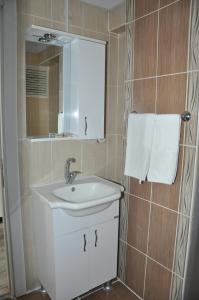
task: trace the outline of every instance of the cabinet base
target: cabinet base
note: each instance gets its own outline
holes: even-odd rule
[[[111,281],[109,281],[105,283],[104,286],[104,290],[108,291],[112,289],[112,285]]]
[[[47,294],[47,292],[43,286],[41,286],[40,291],[42,294]]]

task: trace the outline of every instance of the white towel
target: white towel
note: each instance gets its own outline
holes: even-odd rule
[[[153,138],[155,118],[155,114],[141,114],[133,113],[129,115],[128,122],[127,142],[125,170],[124,174],[139,179],[139,181],[145,181],[148,171],[150,162],[150,157]]]
[[[177,170],[179,149],[180,135],[181,119],[180,115],[171,114],[169,115],[157,115],[156,120],[152,149],[150,163],[149,171],[147,177],[148,181],[162,183],[167,184],[171,184],[175,181]]]

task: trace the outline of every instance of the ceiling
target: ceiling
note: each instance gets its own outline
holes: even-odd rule
[[[123,2],[125,1],[123,0],[80,0],[83,2],[87,2],[85,3],[91,4],[96,6],[101,7],[108,9],[111,9],[116,6],[122,3]]]

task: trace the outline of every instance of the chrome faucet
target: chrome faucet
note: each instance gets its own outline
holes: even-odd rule
[[[75,163],[76,161],[76,159],[74,158],[68,158],[65,163],[65,171],[64,175],[66,182],[66,184],[72,184],[74,181],[77,175],[81,173],[82,172],[76,171],[74,171],[70,172],[70,165],[71,163]]]

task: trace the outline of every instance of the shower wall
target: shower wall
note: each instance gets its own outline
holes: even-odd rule
[[[125,81],[124,118],[123,144],[125,153],[125,145],[127,118],[129,112],[134,111],[142,113],[175,113],[180,114],[185,110],[191,111],[192,116],[191,121],[186,124],[182,124],[181,133],[179,163],[176,180],[173,185],[154,184],[146,182],[140,185],[137,180],[130,178],[124,178],[126,190],[125,200],[122,205],[121,216],[120,245],[120,256],[119,275],[122,281],[135,293],[145,300],[153,300],[182,299],[183,287],[185,280],[185,264],[190,234],[189,227],[191,219],[191,213],[195,167],[196,142],[198,113],[198,69],[198,1],[180,0],[176,1],[160,0],[138,0],[132,1],[126,0],[126,19],[125,23],[126,35],[126,58]]]

